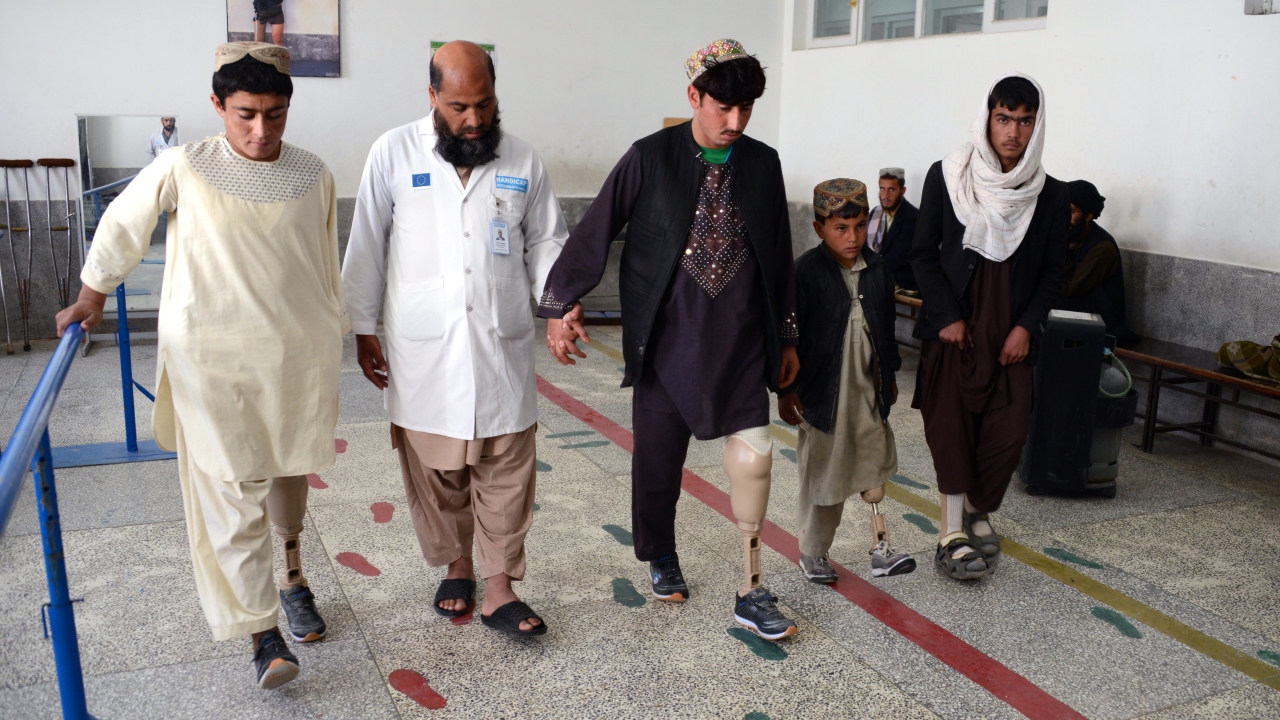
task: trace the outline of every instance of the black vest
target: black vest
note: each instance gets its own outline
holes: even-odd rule
[[[620,300],[623,323],[623,350],[629,377],[638,382],[644,368],[644,360],[654,322],[688,239],[705,170],[688,122],[661,131],[635,142],[642,164],[642,183],[627,228],[620,269]],[[768,386],[775,390],[780,359],[780,314],[777,297],[782,290],[777,278],[777,243],[786,243],[789,254],[790,234],[780,163],[775,149],[744,135],[735,142],[728,162],[732,167],[732,189],[747,229],[748,241],[760,270],[767,314],[766,357]]]

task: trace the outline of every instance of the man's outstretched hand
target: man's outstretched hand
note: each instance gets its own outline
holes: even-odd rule
[[[584,315],[581,303],[575,303],[562,319],[547,319],[547,347],[555,359],[562,365],[575,365],[576,361],[570,355],[585,359],[586,353],[575,343],[579,338],[588,343],[590,339],[583,323]]]
[[[365,377],[373,384],[381,390],[388,386],[388,366],[384,358],[380,342],[376,335],[356,335],[358,363]]]
[[[58,313],[55,318],[58,337],[62,337],[67,327],[74,323],[79,322],[83,330],[87,332],[102,321],[104,304],[107,296],[94,290],[87,286],[82,286],[77,301]]]

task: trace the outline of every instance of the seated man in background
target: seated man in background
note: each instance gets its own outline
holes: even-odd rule
[[[1068,249],[1066,261],[1066,280],[1062,296],[1055,304],[1054,308],[1099,314],[1105,322],[1107,333],[1122,339],[1129,335],[1125,315],[1125,295],[1122,265],[1117,244],[1113,237],[1096,223],[1104,207],[1105,199],[1093,184],[1084,179],[1067,183],[1071,205],[1071,221],[1068,233]]]
[[[901,168],[882,168],[879,174],[879,191],[880,205],[872,209],[868,221],[868,246],[886,261],[899,290],[904,290],[913,295],[918,295],[918,288],[909,258],[912,243],[915,233],[918,211],[905,197],[905,170]]]

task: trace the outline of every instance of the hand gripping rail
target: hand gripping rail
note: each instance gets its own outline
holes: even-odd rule
[[[25,409],[9,442],[0,456],[0,537],[6,528],[29,467],[34,479],[50,601],[48,605],[48,627],[51,633],[63,718],[83,720],[91,717],[88,713],[72,603],[66,571],[53,472],[52,453],[48,430],[50,416],[73,360],[83,332],[78,323],[67,329]]]

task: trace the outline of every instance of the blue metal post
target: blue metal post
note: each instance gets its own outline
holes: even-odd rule
[[[69,720],[91,720],[87,707],[75,621],[65,564],[54,480],[50,439],[46,428],[31,464],[36,491],[48,587],[50,596],[49,619],[63,718]]]
[[[128,452],[136,453],[138,448],[133,390],[133,381],[127,311],[125,305],[125,287],[122,282],[116,289],[117,309],[117,343],[119,349],[126,435],[126,448]]]

